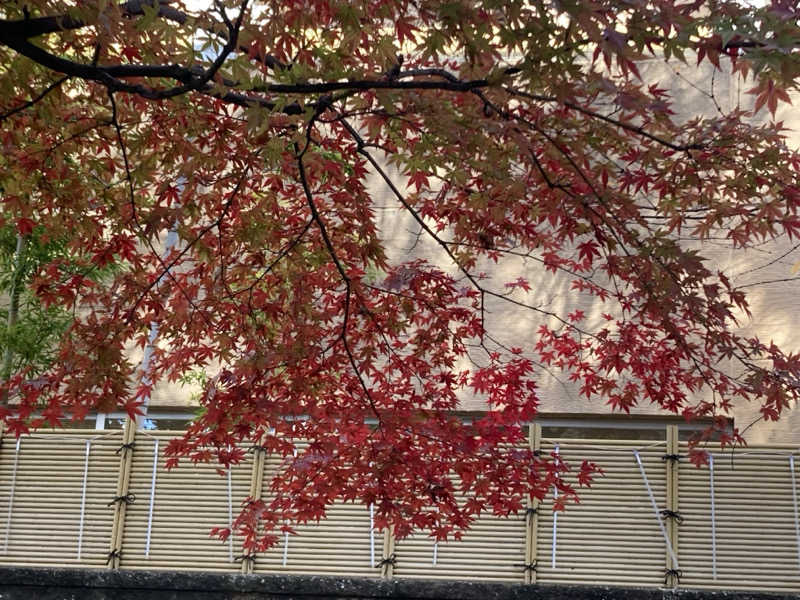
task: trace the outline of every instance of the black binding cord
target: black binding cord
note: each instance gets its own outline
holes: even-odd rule
[[[512,565],[519,568],[521,568],[526,572],[535,572],[537,569],[537,561],[532,561],[534,562],[523,564],[518,564]]]
[[[377,564],[375,568],[381,568],[388,565],[395,566],[397,563],[396,555],[393,553],[388,557],[384,558]]]
[[[124,443],[120,446],[119,446],[115,452],[118,456],[121,452],[130,450],[132,451],[135,447],[135,442],[131,442],[127,443]]]
[[[135,503],[136,498],[134,493],[130,493],[123,495],[114,497],[106,506],[110,506],[116,503],[124,503],[127,505]]]
[[[673,463],[679,462],[681,460],[682,456],[679,454],[664,454],[662,457],[662,461],[670,461]]]
[[[678,569],[665,569],[664,585],[667,586],[670,578],[674,578],[674,585],[680,585],[680,580],[683,575],[682,571]]]
[[[684,519],[680,513],[676,511],[674,511],[667,509],[663,509],[659,511],[663,518],[668,518],[675,519],[679,525],[683,523]]]
[[[122,550],[115,549],[108,553],[106,564],[107,565],[109,565],[114,558],[121,558],[122,554]]]

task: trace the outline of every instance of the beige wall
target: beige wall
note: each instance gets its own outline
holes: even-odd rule
[[[730,110],[740,100],[745,108],[751,105],[753,99],[742,92],[746,85],[719,74],[712,78],[710,69],[698,70],[691,66],[668,64],[661,60],[650,60],[641,65],[644,79],[658,81],[661,87],[672,90],[678,119],[703,114],[714,115],[716,110],[711,94],[724,112]],[[577,296],[570,288],[571,277],[546,274],[535,261],[512,257],[501,260],[499,264],[486,264],[483,269],[490,277],[486,286],[502,293],[504,283],[522,275],[535,286],[531,293],[515,295],[517,299],[549,311],[564,315],[579,307],[587,314],[587,327],[598,323],[603,312],[613,312],[610,307],[585,296]],[[795,331],[794,324],[800,313],[800,297],[796,281],[756,285],[747,289],[753,318],[742,317],[742,334],[759,336],[764,341],[773,340],[787,351],[800,351],[800,333]],[[735,250],[725,240],[703,243],[702,253],[727,273],[736,286],[790,278],[792,266],[800,259],[800,252],[791,252],[792,241],[782,238],[746,252]],[[421,256],[455,274],[454,267],[439,246],[423,235],[417,237],[419,228],[391,196],[383,183],[376,179],[373,183],[376,195],[385,198],[378,213],[379,225],[389,248],[389,258],[398,261]],[[487,303],[488,330],[504,344],[531,347],[535,342],[535,329],[546,319],[535,312],[492,299]],[[559,373],[542,373],[540,382],[541,412],[548,413],[608,414],[608,407],[601,401],[586,400],[577,393],[576,387],[564,383]],[[794,410],[778,423],[757,422],[758,404],[736,405],[732,415],[736,426],[743,428],[755,422],[747,431],[746,438],[751,443],[779,442],[800,444],[800,411]],[[800,131],[800,116],[795,115],[790,107],[782,107],[777,117]],[[480,410],[486,407],[474,398],[463,397],[464,410]],[[644,415],[664,414],[654,406],[640,406],[632,412]],[[795,134],[791,140],[795,147],[800,146],[800,134]],[[401,177],[394,173],[395,181],[402,181]]]

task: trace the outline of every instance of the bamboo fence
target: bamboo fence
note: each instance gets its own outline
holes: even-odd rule
[[[130,425],[118,431],[73,430],[0,438],[0,565],[38,565],[160,570],[198,570],[247,573],[326,574],[373,577],[513,581],[524,583],[592,584],[800,592],[800,518],[798,514],[798,448],[776,445],[753,446],[733,452],[709,449],[709,464],[698,469],[686,461],[687,445],[679,441],[676,426],[667,427],[666,440],[654,443],[626,440],[542,439],[538,425],[531,425],[531,447],[544,453],[555,454],[572,464],[588,458],[605,471],[565,512],[554,513],[548,501],[532,503],[522,514],[510,517],[483,515],[459,542],[436,543],[422,534],[399,540],[374,528],[370,506],[335,504],[323,522],[302,525],[266,553],[247,554],[235,535],[224,542],[209,536],[211,527],[228,525],[247,498],[270,498],[269,481],[280,467],[281,460],[254,447],[245,461],[220,473],[213,465],[185,465],[165,471],[163,448],[181,432],[137,431]]]

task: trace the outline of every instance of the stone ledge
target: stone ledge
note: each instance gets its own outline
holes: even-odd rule
[[[149,571],[31,567],[0,567],[0,600],[791,600],[797,600],[797,594],[777,594],[762,592],[697,590],[683,589],[677,591],[654,588],[595,586],[535,585],[447,580],[378,579],[329,576],[281,575],[248,575],[201,572]]]

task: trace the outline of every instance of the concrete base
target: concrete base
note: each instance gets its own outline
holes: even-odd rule
[[[791,600],[797,600],[797,595],[730,591],[670,590],[624,587],[531,585],[441,580],[387,580],[322,576],[241,575],[199,572],[147,571],[18,567],[0,567],[0,600]]]

